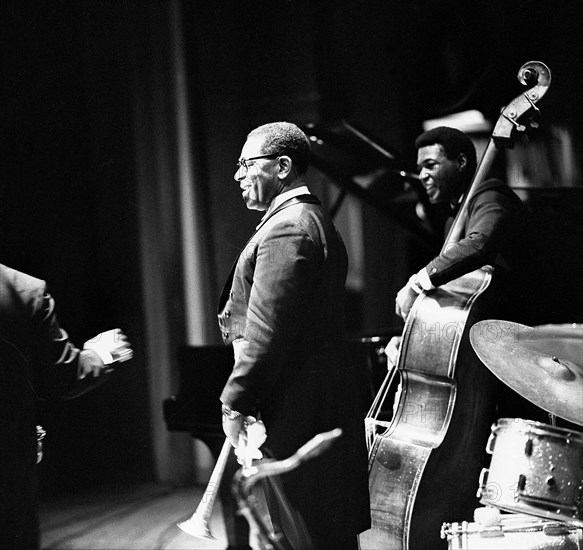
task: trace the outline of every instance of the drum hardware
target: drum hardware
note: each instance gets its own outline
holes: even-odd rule
[[[501,524],[493,526],[485,526],[478,524],[473,524],[467,521],[448,523],[444,523],[441,530],[441,538],[446,539],[454,535],[473,533],[479,534],[480,537],[485,538],[504,537],[504,533],[515,533],[532,531],[533,523],[539,523],[540,527],[538,530],[542,531],[546,536],[559,536],[566,535],[576,530],[577,528],[561,522],[535,522],[533,516],[523,516],[531,521],[522,520],[521,522],[509,525],[505,530]],[[507,517],[514,516],[522,517],[518,514],[506,514]]]
[[[551,413],[548,414],[549,418],[549,424],[556,427],[557,426],[556,419],[557,419],[556,415],[555,415]]]
[[[473,522],[464,521],[460,522],[444,523],[441,528],[441,538],[446,539],[450,550],[466,549],[471,550],[494,550],[531,549],[541,550],[548,549],[579,550],[583,549],[583,530],[575,526],[560,522],[543,519],[523,514],[501,513],[496,509],[488,507],[475,509]]]

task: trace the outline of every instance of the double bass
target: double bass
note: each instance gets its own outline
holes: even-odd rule
[[[406,320],[394,369],[390,371],[375,401],[378,410],[370,412],[366,420],[369,433],[373,430],[369,451],[369,483],[372,527],[359,536],[361,550],[435,550],[446,543],[440,541],[440,527],[444,522],[464,518],[477,506],[476,491],[486,443],[494,413],[496,380],[480,362],[473,351],[468,336],[470,327],[480,319],[480,306],[494,276],[494,267],[487,265],[435,289],[419,295]],[[515,132],[524,132],[526,127],[521,120],[527,114],[537,114],[536,103],[544,96],[550,84],[550,72],[544,63],[533,61],[523,64],[518,73],[519,82],[530,87],[502,110],[476,172],[443,246],[442,252],[462,238],[469,205],[477,184],[486,178],[498,150],[512,145]],[[395,385],[391,382],[397,375],[399,384],[395,394],[392,418],[388,421],[377,420],[385,396],[379,395]],[[539,124],[533,119],[530,126],[535,127]]]

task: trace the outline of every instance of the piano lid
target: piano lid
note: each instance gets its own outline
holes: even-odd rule
[[[392,151],[351,123],[343,120],[328,124],[309,124],[303,127],[311,142],[311,163],[313,167],[326,175],[341,188],[341,193],[336,203],[330,208],[332,216],[336,214],[346,193],[350,193],[379,209],[382,213],[395,220],[419,242],[431,250],[438,251],[442,240],[442,221],[435,209],[430,207],[427,196],[417,174],[404,170],[405,162],[401,155]]]

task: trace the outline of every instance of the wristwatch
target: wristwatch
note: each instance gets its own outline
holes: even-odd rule
[[[228,406],[229,405],[222,404],[222,415],[226,418],[230,420],[233,420],[237,418],[242,416],[242,414]]]

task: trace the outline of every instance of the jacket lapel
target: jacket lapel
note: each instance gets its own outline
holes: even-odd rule
[[[239,258],[247,246],[253,239],[261,227],[277,213],[290,206],[301,203],[320,204],[319,200],[315,195],[309,194],[306,194],[293,197],[284,202],[267,216],[264,217],[256,228],[255,232],[251,236],[241,250],[233,263],[232,267],[223,287],[219,301],[217,310],[219,314],[228,298],[231,289],[235,271]]]
[[[277,213],[286,208],[293,205],[300,203],[305,203],[318,204],[320,203],[319,199],[315,196],[311,194],[306,194],[293,197],[284,202],[272,212],[267,216],[262,219],[252,236],[248,242],[250,242],[259,229],[270,219]]]

